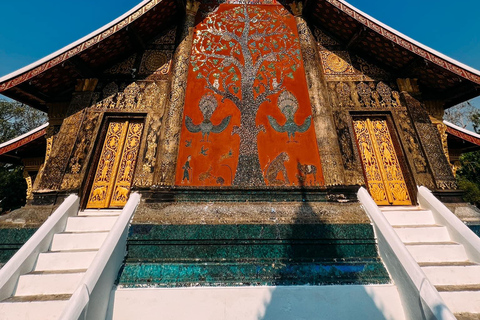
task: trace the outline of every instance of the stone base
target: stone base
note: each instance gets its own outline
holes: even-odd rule
[[[195,225],[206,224],[210,225],[229,224],[368,224],[370,221],[364,211],[358,203],[293,202],[166,202],[152,203],[143,198],[133,218],[133,224],[151,224],[164,225],[168,224],[181,225]]]
[[[147,190],[137,190],[142,194],[142,198],[147,202],[151,203],[164,202],[268,202],[343,202],[356,202],[357,198],[356,194],[358,190],[359,186],[338,186],[340,187],[327,188],[307,187],[303,188],[289,187],[278,188],[274,187],[241,189],[237,188],[190,188],[184,187],[162,188],[154,188]]]
[[[446,203],[458,203],[463,202],[463,196],[465,192],[461,190],[434,190],[436,191],[432,191],[432,194],[440,200],[441,202]]]
[[[32,205],[44,206],[47,205],[60,205],[72,192],[51,191],[49,192],[34,192],[33,195],[33,199],[31,202]]]
[[[25,228],[37,228],[41,226],[46,220],[55,210],[59,205],[27,205],[27,206],[17,209],[6,214],[0,216],[0,228],[10,228],[14,229]]]

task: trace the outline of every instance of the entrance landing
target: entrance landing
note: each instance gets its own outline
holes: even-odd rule
[[[393,284],[383,285],[317,286],[298,286],[276,287],[271,286],[253,287],[236,287],[162,288],[117,289],[111,306],[112,320],[141,319],[147,320],[154,319],[169,319],[184,320],[189,319],[227,320],[238,319],[247,320],[312,319],[373,320],[382,319],[401,320],[405,319],[404,313],[397,289]]]

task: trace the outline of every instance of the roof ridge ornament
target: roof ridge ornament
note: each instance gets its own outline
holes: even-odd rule
[[[200,4],[200,2],[199,1],[191,0],[187,0],[186,7],[187,14],[193,15],[197,15],[196,14],[199,8]]]
[[[303,3],[300,1],[295,1],[289,4],[289,5],[294,16],[302,16],[303,12]]]

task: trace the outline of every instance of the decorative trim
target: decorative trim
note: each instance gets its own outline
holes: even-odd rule
[[[446,126],[446,131],[447,133],[476,145],[480,146],[480,135],[470,131],[463,128],[461,128],[450,123],[450,122],[445,121],[443,122]]]
[[[45,135],[46,133],[46,128],[48,125],[48,123],[45,124],[19,137],[13,139],[5,143],[0,145],[0,155],[7,153],[29,143],[30,142],[39,138]]]

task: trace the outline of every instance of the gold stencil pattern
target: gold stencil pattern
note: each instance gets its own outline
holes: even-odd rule
[[[320,54],[321,58],[324,68],[326,75],[337,74],[342,74],[351,75],[356,73],[352,65],[349,57],[348,52],[342,51],[321,51]]]
[[[88,200],[87,208],[106,208],[112,206],[118,207],[122,206],[126,203],[132,180],[134,168],[138,152],[140,139],[143,128],[143,124],[139,123],[130,123],[127,121],[111,121],[108,126],[107,132],[101,154]]]
[[[140,140],[143,129],[143,123],[133,123],[129,124],[123,151],[117,176],[115,180],[114,189],[110,205],[112,207],[123,207],[127,201],[133,179],[133,175],[134,171],[140,144]]]
[[[361,156],[369,191],[375,201],[379,205],[412,205],[411,201],[405,181],[393,144],[386,119],[378,118],[363,118],[354,120],[354,129]]]

